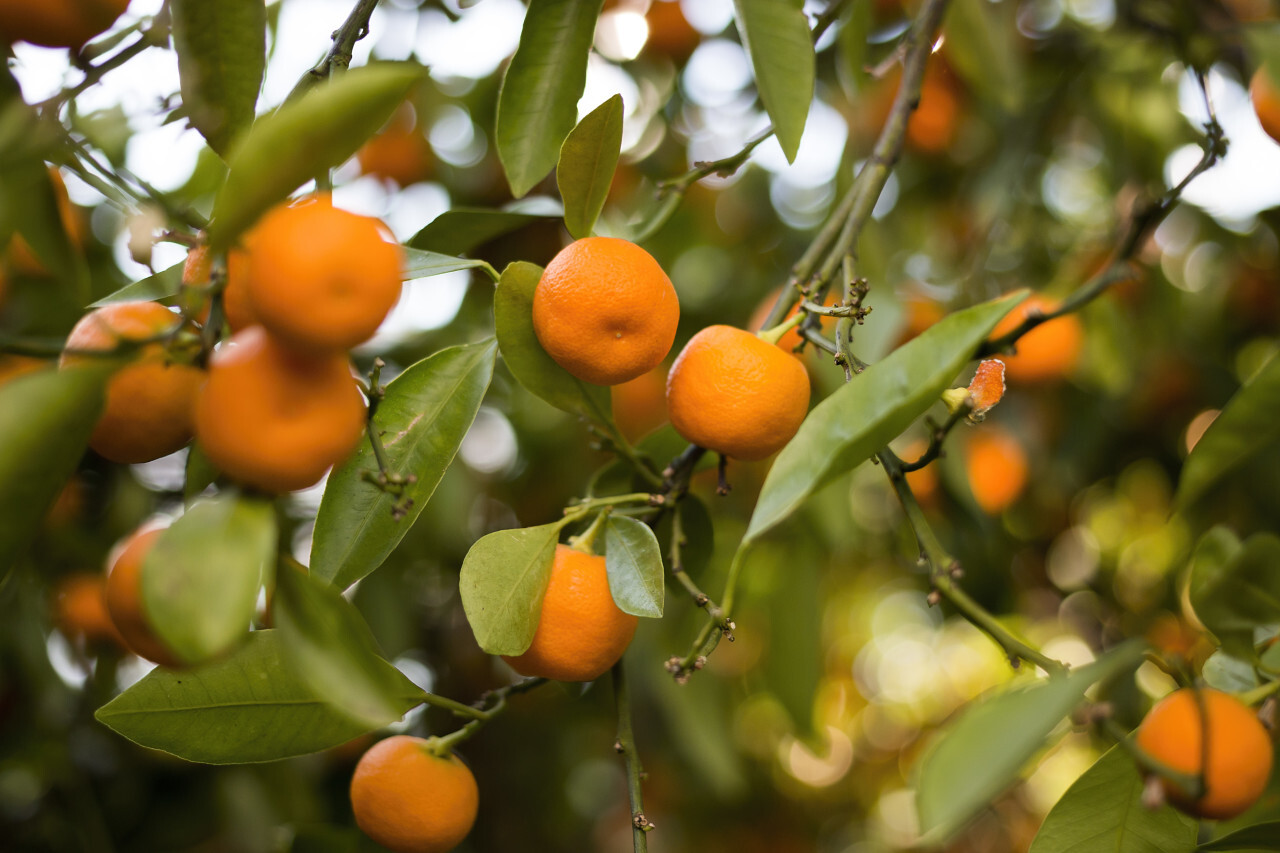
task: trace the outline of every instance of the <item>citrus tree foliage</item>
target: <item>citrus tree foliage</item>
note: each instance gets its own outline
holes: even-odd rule
[[[15,849],[364,850],[344,793],[357,757],[387,730],[434,736],[463,755],[480,784],[480,818],[461,850],[1029,850],[1039,853],[1280,849],[1276,785],[1244,816],[1214,825],[1151,801],[1153,765],[1128,737],[1154,699],[1183,684],[1209,685],[1271,710],[1278,684],[1280,469],[1280,220],[1266,202],[1233,207],[1224,156],[1276,203],[1280,145],[1262,136],[1243,89],[1280,62],[1276,7],[1265,0],[1164,4],[998,0],[496,0],[306,4],[306,0],[143,1],[82,48],[15,46],[0,76],[0,437],[0,833]],[[237,486],[195,444],[155,463],[116,465],[87,448],[112,380],[151,340],[57,367],[66,333],[92,307],[157,300],[195,322],[162,342],[170,356],[203,367],[229,335],[223,308],[228,271],[258,218],[283,201],[332,188],[336,204],[384,217],[404,247],[405,298],[382,335],[350,354],[370,407],[365,437],[316,489],[272,498]],[[667,271],[681,300],[677,343],[659,371],[609,389],[569,374],[540,345],[531,310],[542,269],[569,241],[595,235],[639,242]],[[688,443],[667,422],[663,375],[684,342],[712,323],[761,330],[806,366],[814,393],[801,428],[771,460],[740,463]],[[622,662],[589,686],[522,680],[498,657],[522,655],[535,637],[558,543],[602,553],[612,600],[641,624]],[[145,670],[77,579],[98,577],[120,539],[157,515],[172,521],[141,566],[140,596],[158,638],[184,667]],[[159,128],[180,128],[200,150],[184,180],[154,187],[139,151]],[[112,82],[148,60],[166,72],[161,101],[102,104]],[[331,40],[306,45],[309,68],[287,66],[298,16],[324,17]],[[182,259],[197,244],[212,253],[211,271],[193,288]]]

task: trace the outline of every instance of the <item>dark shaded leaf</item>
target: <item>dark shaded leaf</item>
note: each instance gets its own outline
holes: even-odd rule
[[[449,255],[465,254],[486,242],[534,223],[557,218],[553,216],[484,209],[455,208],[440,215],[411,238],[407,245],[413,248],[443,253]]]

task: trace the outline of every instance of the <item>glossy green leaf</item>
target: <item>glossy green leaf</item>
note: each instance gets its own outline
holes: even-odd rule
[[[504,75],[500,91],[495,132],[497,150],[514,197],[522,197],[555,166],[562,142],[575,125],[577,104],[584,90],[587,64],[602,0],[530,0],[518,47]]]
[[[1280,821],[1271,821],[1248,826],[1196,847],[1196,851],[1216,851],[1236,853],[1246,853],[1246,851],[1280,851]]]
[[[529,649],[540,618],[542,601],[549,579],[560,530],[565,525],[563,521],[534,527],[499,531],[481,537],[468,551],[461,569],[459,587],[465,614],[480,647],[489,654],[518,655]]]
[[[410,247],[453,255],[464,254],[491,240],[537,222],[544,222],[556,218],[551,216],[485,209],[455,208],[443,213],[415,234],[407,243]]]
[[[42,518],[76,469],[101,410],[104,386],[111,370],[106,363],[59,371],[48,369],[11,380],[0,387],[0,576],[9,569],[38,533]]]
[[[1209,656],[1205,661],[1202,667],[1201,675],[1207,685],[1225,692],[1245,692],[1259,685],[1253,663],[1233,656],[1220,649]]]
[[[815,70],[815,52],[802,0],[734,0],[738,31],[750,57],[760,98],[774,126],[776,136],[789,163],[793,162],[799,147],[814,94]]]
[[[590,237],[596,221],[603,209],[621,150],[623,127],[623,103],[620,95],[614,95],[582,119],[561,145],[556,171],[557,183],[564,205],[564,225],[574,238]]]
[[[225,653],[246,637],[253,618],[264,574],[274,562],[276,538],[275,514],[270,502],[226,493],[197,503],[160,535],[146,557],[142,569],[142,599],[148,618],[164,645],[184,661],[196,664]]]
[[[235,138],[252,124],[265,67],[266,51],[266,5],[264,0],[171,0],[169,7],[171,17],[173,46],[177,55],[182,102],[191,123],[205,138],[214,151],[225,156]]]
[[[1019,773],[1036,752],[1045,746],[1049,734],[1080,703],[1088,686],[1128,667],[1136,667],[1143,655],[1140,643],[1119,647],[1098,660],[1067,675],[1000,692],[965,708],[920,761],[917,791],[917,801],[922,829],[930,840],[940,841],[950,836],[1017,779]]]
[[[152,275],[131,283],[109,295],[92,303],[87,307],[96,308],[112,304],[135,301],[159,301],[177,296],[181,287],[184,263],[180,262]]]
[[[768,473],[743,544],[758,538],[796,510],[809,496],[837,477],[857,467],[903,431],[938,400],[939,396],[975,353],[999,320],[1025,297],[1025,292],[1020,292],[949,315],[834,392],[812,410],[791,442],[781,452]]]
[[[392,514],[400,498],[363,479],[362,471],[378,472],[377,463],[367,437],[330,475],[317,516],[312,553],[312,573],[342,589],[369,574],[383,563],[420,515],[455,456],[478,411],[490,382],[496,356],[496,343],[492,340],[445,349],[411,366],[386,386],[386,396],[379,404],[373,421],[385,449],[389,473],[417,478],[404,487],[404,496],[413,501],[402,518]]]
[[[119,734],[142,746],[167,752],[190,761],[212,764],[265,762],[311,753],[342,744],[370,730],[320,700],[286,661],[277,630],[252,631],[245,643],[229,656],[192,669],[180,670],[156,669],[96,712],[94,717]],[[399,709],[405,713],[420,703],[421,691],[416,688],[400,697]]]
[[[1195,849],[1198,822],[1166,805],[1152,811],[1142,804],[1143,781],[1131,756],[1122,747],[1113,747],[1076,780],[1047,815],[1030,848],[1029,853],[1188,853]]]
[[[1269,533],[1254,534],[1241,544],[1227,528],[1217,527],[1202,537],[1193,555],[1189,586],[1190,601],[1199,621],[1225,644],[1229,638],[1239,638],[1231,645],[1237,654],[1248,654],[1251,648],[1254,628],[1280,622],[1280,572],[1275,571],[1280,562],[1280,537]]]
[[[287,197],[296,189],[324,171],[345,162],[389,118],[411,89],[426,73],[424,68],[412,63],[383,63],[355,68],[309,91],[305,96],[258,120],[236,145],[230,157],[228,178],[215,200],[209,234],[214,251],[228,247],[269,208]]]
[[[335,587],[291,567],[282,567],[277,573],[273,611],[273,617],[286,658],[310,689],[334,708],[362,725],[375,728],[395,722],[403,713],[401,697],[412,694],[415,685],[382,658],[371,631],[358,610]]]
[[[949,60],[966,82],[992,103],[998,104],[1010,113],[1017,111],[1024,98],[1025,73],[1020,64],[1021,50],[1017,29],[1012,18],[1015,9],[983,0],[955,0],[949,7],[943,23],[943,31],[947,38]]]
[[[1175,502],[1178,507],[1185,509],[1192,505],[1223,477],[1280,437],[1280,358],[1273,358],[1231,398],[1188,455],[1180,475]]]
[[[664,606],[664,568],[660,546],[652,529],[646,523],[624,516],[610,516],[605,523],[605,548],[607,575],[613,600],[622,611],[640,617],[661,618]]]
[[[542,272],[541,268],[526,262],[517,262],[508,266],[503,272],[494,297],[495,323],[498,341],[504,361],[518,381],[529,391],[559,409],[602,425],[612,425],[609,389],[577,379],[562,368],[547,354],[538,341],[532,324],[532,309],[533,295]]]
[[[405,260],[402,276],[405,281],[435,276],[462,270],[471,269],[484,266],[485,262],[480,260],[466,259],[424,250],[408,248],[404,250]]]

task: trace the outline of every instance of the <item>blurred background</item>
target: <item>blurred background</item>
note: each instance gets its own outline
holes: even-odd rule
[[[1059,301],[1107,262],[1136,203],[1174,186],[1197,162],[1206,103],[1192,69],[1199,66],[1231,150],[1138,250],[1133,275],[1078,314],[1043,326],[1010,362],[1006,397],[981,426],[958,428],[940,460],[911,478],[935,528],[966,569],[965,589],[1053,657],[1078,665],[1121,638],[1139,636],[1201,664],[1211,651],[1180,595],[1194,533],[1170,511],[1179,465],[1226,400],[1276,353],[1280,318],[1280,147],[1259,128],[1245,89],[1257,61],[1244,35],[1276,18],[1275,0],[954,0],[899,164],[858,247],[873,312],[854,337],[859,356],[874,361],[951,310],[1024,286]],[[747,562],[735,637],[686,686],[675,685],[661,663],[686,651],[703,615],[674,587],[662,621],[644,621],[629,654],[652,851],[879,853],[907,849],[917,840],[911,769],[933,734],[961,704],[1028,672],[1015,671],[986,637],[944,608],[930,607],[913,536],[881,470],[866,464],[822,493]],[[4,575],[0,602],[0,849],[20,851],[315,851],[376,849],[353,829],[345,786],[367,740],[314,756],[258,766],[204,767],[135,747],[94,722],[92,712],[150,666],[122,652],[95,607],[94,583],[113,544],[149,516],[181,512],[184,453],[143,465],[118,466],[89,454],[52,511],[31,557]],[[513,202],[493,148],[494,115],[502,68],[517,45],[525,7],[517,0],[455,2],[381,2],[353,61],[417,58],[432,74],[381,135],[335,174],[337,205],[383,218],[403,242],[503,265],[515,259],[546,263],[566,241],[553,179]],[[771,139],[738,172],[694,185],[673,219],[645,244],[674,280],[683,307],[677,346],[708,323],[756,324],[872,145],[897,85],[892,56],[914,8],[910,0],[854,0],[818,43],[818,85],[800,152],[791,166]],[[476,646],[457,597],[457,572],[470,543],[491,530],[549,522],[610,457],[592,448],[582,425],[529,394],[500,365],[484,407],[432,502],[391,559],[352,593],[387,656],[422,687],[468,703],[514,675]],[[617,92],[625,104],[624,152],[599,231],[627,237],[658,207],[658,182],[735,151],[767,125],[727,0],[608,0],[599,24],[580,116]],[[605,685],[549,687],[522,698],[462,749],[481,786],[480,819],[461,851],[627,851],[631,844],[623,765],[615,753],[612,699]],[[224,166],[179,119],[175,54],[154,47],[76,98],[68,118],[79,138],[177,204],[208,212]],[[492,335],[492,284],[481,276],[455,273],[408,283],[400,306],[356,360],[386,359],[390,376],[443,346]],[[183,260],[184,247],[151,241],[160,211],[123,209],[65,170],[65,224],[89,263],[95,298]],[[1050,806],[1106,746],[1064,725],[1053,745],[949,850],[1024,851]],[[730,465],[731,494],[717,497],[713,470],[694,478],[688,571],[715,598],[769,463]],[[350,11],[350,0],[284,0],[271,4],[270,57],[258,112],[279,104]],[[10,248],[0,282],[0,333],[63,336],[84,308],[47,270]],[[1235,478],[1211,512],[1244,534],[1280,523],[1280,457],[1271,454]],[[662,464],[684,446],[665,423],[660,374],[614,389],[615,413],[624,431]],[[486,243],[454,245],[417,233],[444,211],[479,207],[533,214]],[[81,79],[64,52],[17,44],[9,66],[29,104]],[[1144,664],[1133,687],[1110,697],[1126,727],[1172,682],[1156,666]],[[305,563],[322,485],[287,499],[294,553]],[[819,399],[844,380],[828,356],[801,352]],[[456,723],[420,708],[397,729],[444,734]],[[117,29],[157,13],[160,0],[135,0]],[[923,423],[893,445],[907,459],[924,447]],[[1280,813],[1274,790],[1242,822]],[[29,369],[29,361],[0,355],[0,374]]]

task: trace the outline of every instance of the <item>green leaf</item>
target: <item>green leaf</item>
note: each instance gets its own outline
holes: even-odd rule
[[[468,551],[461,569],[459,589],[466,616],[480,647],[489,654],[518,655],[527,650],[535,634],[560,532],[565,521],[535,527],[498,531],[482,537]]]
[[[949,315],[840,388],[813,409],[789,444],[781,451],[768,474],[743,542],[744,546],[784,520],[818,489],[862,463],[903,431],[938,400],[939,396],[974,354],[1000,319],[1026,296],[1020,292]]]
[[[312,553],[312,573],[342,589],[369,574],[382,564],[416,521],[455,456],[478,411],[491,379],[496,355],[496,343],[492,340],[445,349],[411,366],[386,386],[386,395],[377,408],[373,421],[384,446],[389,473],[417,478],[404,487],[403,496],[413,502],[399,519],[392,512],[401,499],[362,479],[362,471],[378,472],[377,462],[367,439],[330,474],[317,516]]]
[[[1088,686],[1140,662],[1142,655],[1141,643],[1117,647],[1099,660],[1065,676],[1051,678],[1032,685],[1010,689],[968,706],[921,760],[917,789],[917,801],[922,829],[928,839],[943,840],[955,832],[1012,783],[1026,763],[1043,747],[1051,731],[1080,703]]]
[[[547,354],[538,341],[532,324],[532,307],[533,295],[542,273],[541,267],[525,262],[516,262],[508,266],[503,272],[494,297],[495,323],[498,341],[504,361],[521,385],[553,406],[571,414],[582,416],[600,425],[612,426],[609,389],[577,379],[562,368]]]
[[[142,566],[142,599],[148,618],[164,645],[187,663],[198,663],[227,652],[245,637],[254,616],[263,574],[274,560],[276,539],[275,513],[270,502],[233,495],[223,495],[198,502],[159,536]]]
[[[839,78],[848,91],[858,96],[864,94],[872,80],[865,70],[868,53],[868,40],[874,25],[872,4],[864,3],[850,3],[843,8],[836,36],[838,49],[838,61],[836,67]]]
[[[1246,827],[1195,847],[1196,851],[1269,851],[1280,851],[1280,821],[1270,821]]]
[[[465,208],[455,208],[440,215],[411,238],[407,245],[414,248],[451,254],[464,254],[493,239],[537,222],[543,222],[559,217],[496,210]]]
[[[815,52],[807,20],[803,11],[803,0],[734,0],[738,32],[750,57],[761,101],[773,124],[778,141],[788,161],[793,163],[799,147],[814,94],[815,70]]]
[[[779,546],[752,551],[752,564],[758,563],[761,550],[774,560],[774,573],[786,579],[778,584],[786,592],[769,601],[769,637],[764,664],[765,683],[790,715],[796,736],[810,743],[815,742],[814,702],[825,672],[825,654],[822,642],[822,619],[815,617],[825,608],[821,592],[820,568],[823,560],[805,545]],[[752,565],[752,575],[760,571]]]
[[[660,546],[652,529],[646,523],[624,516],[610,516],[605,524],[606,542],[605,546],[607,575],[613,600],[622,611],[640,617],[659,618],[663,615],[664,597],[664,570]]]
[[[405,264],[402,275],[405,281],[435,276],[457,271],[486,266],[483,260],[465,259],[430,251],[408,248],[404,250]]]
[[[1193,554],[1189,588],[1190,601],[1199,620],[1226,646],[1231,638],[1231,650],[1238,656],[1251,654],[1254,627],[1280,623],[1280,575],[1275,569],[1280,563],[1280,537],[1269,533],[1258,533],[1241,543],[1224,527],[1215,527],[1202,538]]]
[[[398,720],[403,713],[401,698],[412,693],[415,685],[382,658],[371,631],[360,613],[336,588],[291,567],[283,567],[277,574],[273,614],[284,654],[310,689],[334,708],[362,725],[377,728]]]
[[[1022,67],[1020,37],[1012,17],[1015,12],[1010,3],[1009,8],[983,0],[955,0],[948,9],[943,25],[943,32],[947,35],[948,58],[966,82],[990,101],[1001,106],[1007,113],[1017,112],[1024,98],[1025,71]]]
[[[209,486],[215,482],[220,472],[209,459],[197,443],[192,443],[189,448],[185,466],[185,473],[183,494],[185,506],[189,508],[205,490]]]
[[[1194,447],[1185,462],[1179,480],[1175,503],[1181,509],[1189,508],[1219,480],[1280,437],[1280,358],[1273,358],[1231,398]]]
[[[1143,781],[1130,755],[1122,747],[1113,747],[1077,779],[1047,815],[1030,848],[1030,853],[1187,853],[1195,849],[1198,822],[1167,805],[1153,811],[1142,805]]]
[[[286,662],[277,630],[254,631],[232,655],[186,671],[158,668],[96,712],[94,717],[117,733],[142,746],[163,751],[193,762],[224,764],[272,761],[335,747],[371,730],[340,713],[319,698]],[[400,698],[399,708],[405,713],[421,702],[421,691],[415,687]]]
[[[499,95],[495,134],[498,153],[514,197],[523,197],[555,166],[562,142],[575,125],[577,103],[584,89],[588,59],[602,0],[530,0],[518,47],[504,75]]]
[[[623,126],[623,104],[621,96],[615,94],[582,119],[561,145],[556,171],[557,183],[565,208],[564,220],[567,229],[574,238],[590,237],[596,221],[604,206],[621,150]]]
[[[38,532],[44,516],[77,467],[102,408],[104,387],[112,368],[107,363],[59,370],[48,369],[11,380],[0,386],[0,578],[13,565]]]
[[[1205,661],[1202,668],[1202,677],[1208,686],[1226,692],[1245,692],[1258,686],[1258,679],[1252,662],[1235,657],[1220,649],[1209,656]]]
[[[152,275],[129,284],[111,294],[91,303],[88,308],[96,308],[123,302],[140,301],[158,301],[171,298],[177,295],[181,288],[184,262],[180,262]]]
[[[258,120],[231,153],[227,179],[215,200],[209,234],[214,252],[228,247],[265,212],[307,181],[347,160],[392,114],[415,84],[425,76],[425,69],[412,63],[383,63],[355,68],[311,90],[303,97]]]
[[[1276,85],[1280,87],[1280,26],[1273,20],[1253,22],[1240,28],[1255,65],[1265,67]]]
[[[214,151],[225,157],[235,138],[252,124],[265,66],[266,9],[264,0],[172,0],[169,6],[171,16],[173,45],[177,56],[182,101],[191,123],[205,138]]]

